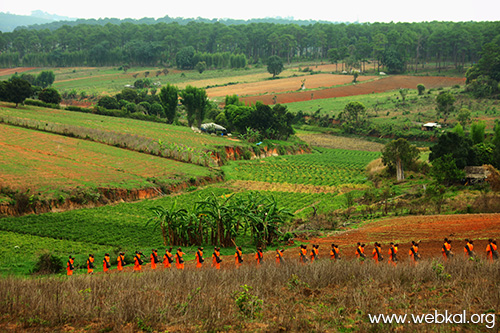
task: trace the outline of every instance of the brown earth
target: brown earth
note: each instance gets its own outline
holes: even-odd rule
[[[35,69],[37,68],[35,67],[17,67],[15,68],[8,68],[0,69],[0,76],[3,76],[12,75],[16,73],[20,73]]]
[[[223,97],[227,95],[247,95],[270,94],[300,90],[302,85],[302,81],[305,80],[305,89],[313,89],[330,87],[339,85],[343,85],[351,83],[353,79],[352,75],[318,74],[317,75],[305,76],[301,76],[279,79],[261,81],[257,82],[237,84],[228,86],[211,88],[207,89],[207,95],[210,97]],[[362,76],[357,79],[361,82],[375,79],[379,79],[379,77],[373,76]]]
[[[355,245],[359,242],[366,244],[365,253],[371,255],[374,242],[382,243],[383,255],[387,254],[390,242],[399,243],[399,258],[403,261],[407,259],[411,241],[421,241],[420,252],[423,258],[440,257],[444,238],[452,239],[452,250],[459,256],[463,256],[464,239],[468,238],[474,240],[475,252],[480,256],[484,257],[488,238],[500,239],[500,213],[493,214],[436,215],[432,216],[411,216],[391,218],[373,222],[359,228],[342,231],[334,235],[322,238],[301,240],[313,244],[319,244],[324,256],[328,253],[332,243],[338,244],[340,248],[342,257],[355,258]]]
[[[357,84],[312,91],[300,91],[280,94],[270,93],[264,89],[260,92],[264,95],[244,97],[239,98],[247,104],[255,104],[258,100],[266,104],[274,104],[273,98],[276,96],[276,103],[288,103],[311,100],[312,99],[320,99],[351,96],[375,93],[380,93],[394,90],[402,88],[415,89],[418,84],[422,84],[428,89],[452,86],[456,84],[465,84],[465,78],[444,77],[418,76],[390,76]],[[343,76],[351,79],[351,76]]]

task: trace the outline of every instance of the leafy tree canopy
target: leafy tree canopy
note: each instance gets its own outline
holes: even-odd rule
[[[274,55],[270,57],[269,58],[267,62],[267,71],[274,76],[273,77],[273,78],[280,74],[283,71],[284,67],[282,59],[278,56]]]

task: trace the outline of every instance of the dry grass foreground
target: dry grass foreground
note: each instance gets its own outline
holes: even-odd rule
[[[443,324],[437,325],[419,324],[370,324],[368,314],[418,314],[439,312],[479,314],[494,313],[498,316],[500,307],[500,281],[498,277],[499,263],[476,262],[459,259],[442,264],[437,261],[422,261],[417,266],[401,264],[396,267],[385,264],[361,263],[351,260],[332,261],[324,259],[305,266],[294,262],[286,262],[278,266],[270,259],[257,269],[253,266],[244,266],[239,269],[166,270],[91,276],[55,277],[36,279],[0,278],[0,331],[48,331],[94,332],[112,331],[121,332],[152,331],[186,332],[205,331],[292,331],[296,332],[315,331],[331,332],[344,331],[423,331],[435,330],[484,331],[486,324]],[[244,291],[243,285],[251,287]]]

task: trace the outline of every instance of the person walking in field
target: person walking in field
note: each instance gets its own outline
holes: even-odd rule
[[[397,257],[398,247],[399,245],[392,242],[390,244],[390,248],[388,252],[389,258],[388,263],[394,265],[394,266],[396,265],[398,260]]]
[[[472,259],[476,256],[475,255],[473,251],[473,241],[465,238],[466,244],[464,247],[464,254],[466,259]]]
[[[498,255],[496,241],[492,240],[494,239],[489,239],[488,242],[488,244],[486,248],[487,259],[492,262],[494,260],[498,260]]]
[[[141,272],[142,270],[142,266],[141,266],[143,262],[141,258],[142,252],[135,251],[134,262],[134,266],[133,270],[136,272]]]
[[[196,266],[197,268],[201,268],[204,261],[203,254],[203,248],[201,247],[199,247],[197,252],[196,253]]]
[[[281,249],[277,248],[276,251],[276,264],[280,265],[283,260],[283,254],[285,250],[283,249]]]
[[[110,263],[110,257],[108,253],[106,253],[103,260],[103,272],[106,273],[108,272],[111,266]]]
[[[89,274],[93,274],[94,264],[94,258],[93,254],[89,254],[89,256],[86,263],[87,267],[87,273]]]
[[[421,259],[421,257],[418,251],[419,251],[419,247],[420,241],[418,242],[412,241],[412,244],[409,251],[409,255],[411,259],[411,262],[415,264]]]
[[[330,258],[331,260],[335,260],[335,261],[340,259],[339,250],[338,245],[335,245],[333,242],[331,245]]]
[[[382,259],[383,261],[383,257],[381,254],[382,250],[381,248],[381,244],[377,242],[375,242],[373,251],[372,252],[372,257],[377,265]]]
[[[446,238],[445,237],[444,242],[442,248],[442,254],[444,259],[447,260],[453,257],[453,253],[451,250],[451,240],[449,240]]]
[[[124,252],[120,252],[118,257],[117,258],[117,270],[120,272],[122,272],[125,265],[125,254]]]
[[[212,255],[212,266],[214,267],[218,270],[220,270],[220,264],[222,261],[222,259],[220,257],[220,248],[216,247],[214,247],[214,251]]]
[[[358,260],[363,261],[365,260],[366,256],[364,252],[364,250],[365,244],[361,244],[359,241],[357,244],[356,253],[355,253]]]
[[[257,265],[260,265],[262,263],[263,259],[263,255],[262,248],[260,247],[258,247],[255,256],[256,261]]]
[[[171,268],[171,265],[173,261],[173,256],[171,252],[172,251],[172,247],[169,247],[171,248],[165,250],[165,253],[163,257],[163,264],[164,268]]]
[[[311,253],[310,254],[311,258],[311,262],[313,262],[319,258],[319,245],[312,245]]]
[[[176,258],[176,268],[182,270],[184,269],[184,264],[183,255],[186,253],[183,253],[181,248],[180,247],[177,249]]]
[[[236,246],[235,259],[235,264],[236,268],[238,268],[242,265],[243,261],[242,254],[242,250],[241,246],[237,247]]]
[[[67,276],[69,276],[73,275],[74,267],[74,258],[70,255],[68,260],[67,263]]]
[[[152,249],[152,252],[150,256],[151,269],[153,269],[153,270],[157,268],[157,264],[159,263],[159,257],[158,259],[157,249]]]
[[[301,245],[300,248],[300,262],[304,264],[307,263],[307,246],[305,245]]]

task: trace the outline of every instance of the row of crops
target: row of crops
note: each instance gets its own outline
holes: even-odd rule
[[[156,123],[125,118],[118,118],[85,113],[29,106],[21,109],[6,107],[0,107],[0,116],[43,122],[49,129],[39,128],[42,130],[50,130],[50,125],[53,124],[97,130],[126,134],[133,136],[138,136],[155,141],[160,140],[171,144],[175,143],[195,149],[202,149],[214,147],[218,145],[231,145],[231,142],[221,137],[195,134],[190,128],[181,126],[176,126],[160,123]]]
[[[228,166],[222,167],[228,179],[233,179],[257,181],[275,183],[306,184],[324,186],[337,186],[347,184],[359,184],[365,182],[366,178],[363,171],[368,163],[374,159],[379,157],[381,153],[375,152],[368,152],[349,150],[336,150],[324,148],[317,148],[312,154],[308,154],[292,156],[282,156],[261,160],[257,162],[253,161],[238,161]]]

